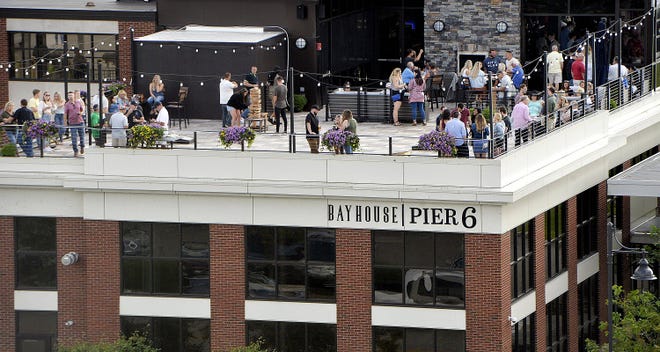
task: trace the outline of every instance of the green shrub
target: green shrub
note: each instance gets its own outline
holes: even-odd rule
[[[17,148],[15,144],[10,143],[5,145],[0,149],[0,154],[4,157],[13,157],[17,156]]]
[[[230,350],[230,352],[270,352],[263,345],[265,344],[264,343],[262,339],[260,339],[254,342],[253,342],[247,346],[237,347]]]
[[[82,342],[69,346],[62,346],[57,349],[58,352],[158,352],[158,349],[152,347],[150,341],[137,333],[127,338],[123,337],[112,343],[94,343]]]
[[[613,110],[617,108],[618,106],[618,104],[616,100],[615,99],[611,99],[609,103],[610,105],[610,110]]]
[[[295,94],[294,97],[294,112],[299,112],[303,111],[304,108],[308,101],[305,95],[303,94]]]

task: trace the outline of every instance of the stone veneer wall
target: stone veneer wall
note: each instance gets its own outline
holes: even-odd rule
[[[435,63],[442,72],[455,72],[459,71],[457,56],[458,52],[465,54],[480,53],[485,53],[492,47],[498,49],[499,53],[503,58],[505,50],[512,50],[515,57],[520,58],[521,36],[521,0],[508,1],[504,0],[468,0],[464,1],[446,0],[425,0],[424,12],[425,16],[424,38],[425,44],[425,58]],[[497,33],[495,26],[500,21],[508,22],[508,29],[506,33],[502,34]],[[437,20],[442,20],[445,24],[445,31],[438,33],[433,30],[433,23]]]

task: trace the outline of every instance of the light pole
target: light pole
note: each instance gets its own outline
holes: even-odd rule
[[[622,244],[615,236],[615,228],[613,222],[608,222],[607,227],[607,255],[608,277],[608,313],[607,317],[608,329],[608,351],[613,352],[613,295],[613,256],[615,253],[632,254],[641,254],[643,258],[639,260],[639,264],[631,277],[631,279],[639,281],[652,281],[657,279],[649,265],[646,256],[647,252],[643,249],[630,248]],[[621,248],[616,250],[612,249],[612,239],[614,238]]]

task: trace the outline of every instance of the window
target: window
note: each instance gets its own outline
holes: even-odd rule
[[[16,311],[16,351],[23,351],[46,352],[56,351],[57,333],[57,312],[27,311]]]
[[[658,153],[659,148],[660,147],[656,146],[642,153],[635,157],[631,160],[631,166],[635,165],[640,162]]]
[[[129,336],[136,332],[140,333],[148,338],[153,342],[153,346],[160,349],[161,352],[205,352],[210,350],[210,320],[206,319],[164,318],[156,317],[139,317],[121,316],[121,330],[123,335]]]
[[[566,203],[562,203],[546,212],[545,223],[546,244],[547,278],[551,278],[566,270],[566,248],[567,244],[566,239]]]
[[[209,297],[209,230],[208,225],[161,223],[147,223],[125,222],[121,225],[122,239],[122,293],[129,294],[180,295],[202,296]]]
[[[283,227],[262,227],[252,226],[247,228],[247,248],[246,252],[247,264],[247,298],[263,298],[295,300],[335,301],[335,230],[323,229],[314,229]]]
[[[577,197],[577,225],[578,247],[578,258],[582,259],[597,251],[598,225],[597,221],[598,209],[598,186],[595,186],[581,193]]]
[[[512,326],[512,352],[523,352],[534,351],[536,346],[536,317],[534,312]]]
[[[546,305],[547,335],[547,343],[546,352],[564,352],[568,351],[567,318],[567,295],[565,292],[564,294],[552,301]]]
[[[517,298],[534,289],[534,239],[535,229],[534,220],[531,220],[511,230],[511,259],[512,299]]]
[[[595,274],[578,285],[578,305],[579,309],[578,313],[579,323],[579,350],[584,351],[586,346],[585,339],[589,338],[594,341],[598,341],[599,335],[598,323],[599,318],[598,313],[599,296],[598,293],[599,279],[598,274]]]
[[[267,349],[282,352],[333,352],[337,350],[336,343],[336,325],[330,324],[302,323],[265,321],[246,321],[247,339],[249,343],[257,340],[262,339]]]
[[[98,65],[101,64],[102,77],[108,81],[117,80],[118,74],[117,57],[118,59],[117,34],[80,34],[17,32],[9,32],[9,49],[10,61],[17,61],[14,70],[10,70],[10,78],[16,80],[64,80],[65,72],[69,81],[86,81],[87,68],[89,65],[92,80],[98,80]],[[64,70],[68,67],[69,71]]]
[[[14,221],[16,248],[15,264],[16,268],[16,289],[57,289],[57,265],[56,242],[56,218],[16,217]]]
[[[465,351],[465,331],[461,330],[442,330],[407,328],[384,327],[373,327],[373,352],[414,352],[419,351],[434,352],[461,352]]]
[[[463,309],[464,305],[465,294],[464,279],[464,238],[463,234],[446,233],[438,234],[432,233],[410,232],[374,231],[372,236],[373,242],[373,279],[374,303],[385,304],[431,306]]]

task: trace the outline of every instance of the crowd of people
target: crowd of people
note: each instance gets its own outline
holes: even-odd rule
[[[86,92],[77,90],[67,92],[65,100],[59,92],[51,92],[34,89],[30,99],[21,99],[19,107],[12,101],[6,102],[0,118],[0,123],[7,137],[8,142],[20,148],[25,156],[30,157],[34,156],[34,141],[26,135],[22,125],[31,121],[48,122],[53,123],[57,129],[57,135],[47,139],[36,139],[37,147],[49,152],[63,144],[65,139],[70,139],[73,156],[77,157],[85,153],[86,126],[91,127],[91,136],[97,146],[102,147],[106,144],[106,131],[111,130],[111,146],[116,147],[124,147],[127,143],[127,129],[136,125],[152,123],[160,125],[167,135],[169,124],[169,113],[163,105],[164,89],[159,76],[155,75],[149,87],[150,97],[146,100],[152,110],[149,114],[145,114],[138,95],[129,98],[125,90],[119,90],[116,95],[109,97],[95,95],[88,101]],[[92,105],[91,112],[88,119],[87,103]]]

